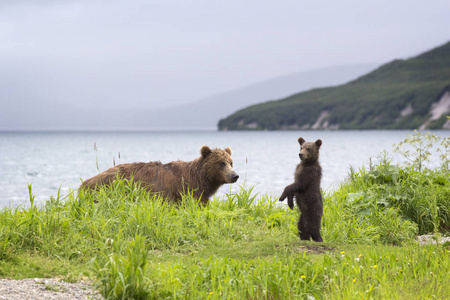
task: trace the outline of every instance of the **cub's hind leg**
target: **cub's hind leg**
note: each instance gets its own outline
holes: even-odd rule
[[[309,231],[307,222],[307,218],[304,213],[301,213],[298,223],[298,229],[299,235],[301,240],[310,240],[311,236]]]

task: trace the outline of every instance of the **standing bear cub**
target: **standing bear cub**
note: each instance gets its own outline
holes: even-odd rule
[[[298,137],[298,141],[301,147],[299,155],[301,162],[296,168],[294,179],[294,183],[286,186],[279,200],[282,201],[287,197],[289,206],[292,210],[294,206],[293,198],[295,198],[301,213],[298,223],[298,229],[301,240],[310,240],[310,238],[318,242],[322,242],[323,240],[320,233],[321,221],[323,213],[323,203],[320,188],[320,183],[322,175],[322,169],[319,163],[319,150],[323,142],[319,139],[314,142],[306,142],[302,137]]]
[[[226,183],[233,183],[237,181],[239,177],[233,169],[233,163],[231,157],[231,148],[219,149],[211,149],[207,146],[202,146],[200,151],[202,156],[190,162],[180,161],[175,161],[165,164],[160,162],[136,163],[121,164],[111,168],[83,182],[79,189],[95,189],[100,185],[107,185],[111,183],[116,179],[131,179],[142,184],[140,185],[153,193],[160,193],[163,197],[175,202],[179,202],[182,198],[182,193],[189,190],[193,192],[193,196],[198,199],[204,204],[207,204],[210,197],[217,191],[219,187]]]

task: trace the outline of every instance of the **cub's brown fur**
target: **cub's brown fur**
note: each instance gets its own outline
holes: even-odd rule
[[[79,189],[94,189],[100,185],[108,185],[117,178],[124,179],[131,179],[140,182],[142,186],[152,192],[159,193],[165,198],[177,202],[181,201],[181,193],[190,189],[193,193],[194,197],[199,199],[203,204],[207,203],[209,199],[223,184],[236,182],[239,177],[232,168],[231,149],[228,147],[224,149],[211,149],[207,146],[202,146],[200,157],[190,162],[180,161],[174,161],[163,165],[161,162],[135,163],[122,164],[111,168],[83,182]]]
[[[301,162],[296,169],[294,179],[294,183],[286,186],[279,200],[282,201],[287,197],[289,207],[293,210],[294,202],[294,197],[301,213],[298,225],[299,235],[302,240],[310,240],[310,238],[318,242],[322,242],[323,240],[320,233],[321,221],[323,213],[323,206],[322,197],[320,189],[320,185],[322,173],[322,169],[319,163],[319,150],[323,142],[319,139],[314,142],[306,142],[302,137],[298,137],[298,141],[301,147],[299,155]]]

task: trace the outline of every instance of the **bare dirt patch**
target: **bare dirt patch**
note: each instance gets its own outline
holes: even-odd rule
[[[299,245],[295,247],[300,251],[298,252],[304,252],[316,254],[322,254],[328,252],[326,251],[331,251],[335,249],[331,248],[321,245]]]
[[[317,245],[313,244],[304,245],[294,244],[290,244],[292,245],[282,246],[292,250],[295,252],[303,252],[315,254],[323,254],[334,249],[324,245],[318,244]],[[280,246],[276,246],[277,249],[281,248]]]

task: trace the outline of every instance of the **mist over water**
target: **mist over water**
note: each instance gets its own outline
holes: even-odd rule
[[[233,153],[234,169],[241,176],[236,184],[222,186],[216,194],[219,198],[223,194],[239,190],[240,185],[254,188],[255,193],[279,196],[286,185],[292,183],[295,167],[299,163],[297,138],[301,136],[310,142],[320,138],[323,142],[320,155],[320,160],[323,170],[322,188],[327,191],[337,187],[347,176],[350,165],[356,168],[368,164],[370,158],[376,161],[382,151],[387,150],[390,157],[394,157],[394,162],[401,162],[402,156],[392,154],[392,145],[401,141],[413,131],[378,131],[285,131],[263,132],[219,132],[213,131],[181,132],[0,132],[0,207],[24,205],[29,205],[27,183],[31,183],[36,203],[44,203],[51,196],[56,196],[60,187],[63,195],[67,195],[71,189],[76,190],[83,179],[89,178],[113,166],[121,163],[159,161],[165,163],[179,159],[189,161],[200,156],[200,149],[203,144],[215,148],[232,147]],[[438,131],[432,132],[442,137],[450,137],[450,131]],[[428,167],[438,166],[437,157]],[[96,143],[97,151],[93,150]]]

